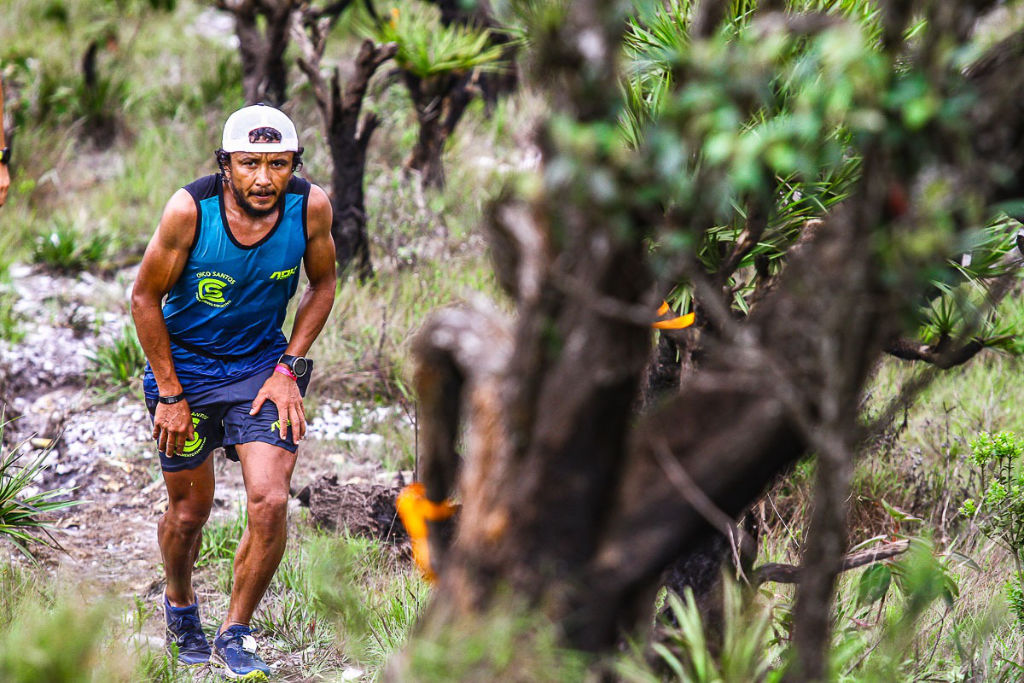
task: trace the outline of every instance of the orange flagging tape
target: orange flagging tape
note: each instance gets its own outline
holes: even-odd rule
[[[683,329],[692,325],[695,320],[695,313],[690,313],[685,315],[672,318],[667,320],[655,321],[652,325],[653,328],[658,329],[672,330]],[[657,312],[657,316],[662,316],[671,311],[667,301],[663,301]]]
[[[403,488],[396,499],[396,507],[399,516],[410,536],[414,560],[426,579],[432,583],[437,579],[430,562],[427,521],[442,521],[450,518],[457,512],[458,506],[446,500],[441,503],[434,503],[426,498],[424,485],[418,481]]]
[[[651,324],[653,328],[660,329],[675,330],[680,329],[684,329],[692,325],[695,320],[695,313],[690,313],[685,315],[663,321],[657,321]]]

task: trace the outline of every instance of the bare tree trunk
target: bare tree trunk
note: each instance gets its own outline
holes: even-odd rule
[[[296,0],[216,0],[217,7],[231,13],[235,18],[235,28],[238,39],[243,76],[243,91],[246,102],[252,104],[264,102],[278,107],[287,100],[287,66],[283,59],[288,46],[292,11],[296,8]],[[259,26],[261,17],[265,27]]]
[[[830,610],[822,607],[831,604],[836,579],[839,575],[847,546],[846,523],[846,503],[852,471],[852,451],[840,447],[837,453],[819,454],[814,495],[814,503],[803,562],[805,580],[799,585],[794,613],[794,640],[797,646],[797,659],[795,667],[787,673],[787,681],[827,681],[827,653],[832,631]]]
[[[422,79],[404,70],[403,76],[416,110],[418,125],[417,140],[405,164],[406,169],[418,172],[425,187],[439,188],[444,186],[445,178],[443,159],[444,148],[473,97],[476,88],[471,81],[473,74],[460,75],[444,74]]]
[[[83,94],[83,101],[90,100],[85,108],[85,131],[88,136],[98,148],[103,149],[109,148],[113,143],[116,137],[118,129],[118,116],[116,112],[110,109],[108,102],[103,101],[101,93],[99,70],[97,59],[100,45],[98,40],[93,40],[89,44],[82,58]],[[109,82],[105,87],[110,87]]]
[[[377,45],[369,40],[364,41],[355,60],[355,73],[343,89],[338,68],[335,68],[329,85],[319,69],[328,33],[342,8],[335,14],[326,16],[299,14],[292,32],[304,53],[297,63],[312,85],[324,123],[332,160],[331,200],[334,211],[332,234],[335,242],[337,262],[342,269],[353,263],[360,279],[365,281],[374,275],[366,227],[367,223],[364,198],[364,183],[367,149],[373,133],[379,124],[379,118],[373,113],[361,114],[363,102],[372,77],[383,63],[395,55],[395,45]]]

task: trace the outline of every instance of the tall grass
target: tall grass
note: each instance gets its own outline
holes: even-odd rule
[[[427,632],[421,629],[415,641],[388,665],[387,673],[392,679],[441,683],[447,681],[508,681],[555,682],[588,680],[588,666],[594,663],[587,654],[566,649],[559,645],[559,636],[554,626],[536,612],[528,609],[509,597],[478,618],[469,619],[449,630]]]
[[[310,580],[311,593],[322,615],[333,622],[337,628],[339,649],[349,654],[363,666],[379,672],[387,660],[404,642],[426,598],[427,587],[414,568],[406,563],[398,565],[377,542],[355,537],[343,536],[321,540],[313,546]]]
[[[175,190],[199,174],[213,171],[212,152],[217,146],[219,120],[242,103],[239,79],[228,58],[236,55],[226,42],[199,35],[196,22],[202,5],[188,1],[178,2],[173,15],[154,11],[147,3],[91,2],[87,0],[12,0],[4,3],[4,21],[0,23],[0,64],[3,68],[6,111],[14,121],[12,141],[16,151],[10,196],[3,210],[5,232],[16,236],[12,257],[30,259],[34,235],[49,235],[60,228],[50,216],[74,216],[80,244],[95,239],[138,257],[151,234],[165,202]],[[115,113],[120,132],[111,150],[98,150],[82,132],[92,116]],[[100,49],[99,76],[110,87],[83,89],[79,63],[89,41],[106,36],[112,39]],[[182,33],[189,36],[190,49],[183,49]]]

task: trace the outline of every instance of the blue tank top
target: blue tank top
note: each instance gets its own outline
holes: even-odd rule
[[[163,307],[176,372],[187,395],[193,395],[246,378],[273,365],[288,344],[281,329],[286,315],[287,304],[296,291],[307,240],[306,213],[310,184],[301,178],[292,177],[281,200],[278,222],[259,242],[247,246],[239,243],[229,229],[225,213],[220,175],[211,175],[195,181],[184,188],[193,198],[197,211],[196,230],[189,256],[181,275],[168,294]],[[151,369],[147,364],[143,390],[149,399],[159,394]]]

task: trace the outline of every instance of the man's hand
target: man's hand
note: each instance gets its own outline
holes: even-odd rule
[[[280,435],[280,439],[286,439],[288,426],[292,426],[292,441],[296,444],[305,437],[306,429],[306,422],[303,401],[296,382],[287,376],[278,372],[274,372],[264,383],[253,402],[249,415],[256,415],[268,399],[274,403],[278,411]]]
[[[5,164],[0,164],[0,206],[4,206],[9,188],[10,179],[8,166]]]
[[[190,409],[186,400],[171,404],[158,404],[155,412],[153,436],[157,440],[158,450],[170,457],[182,454],[185,443],[194,437],[194,428]]]

